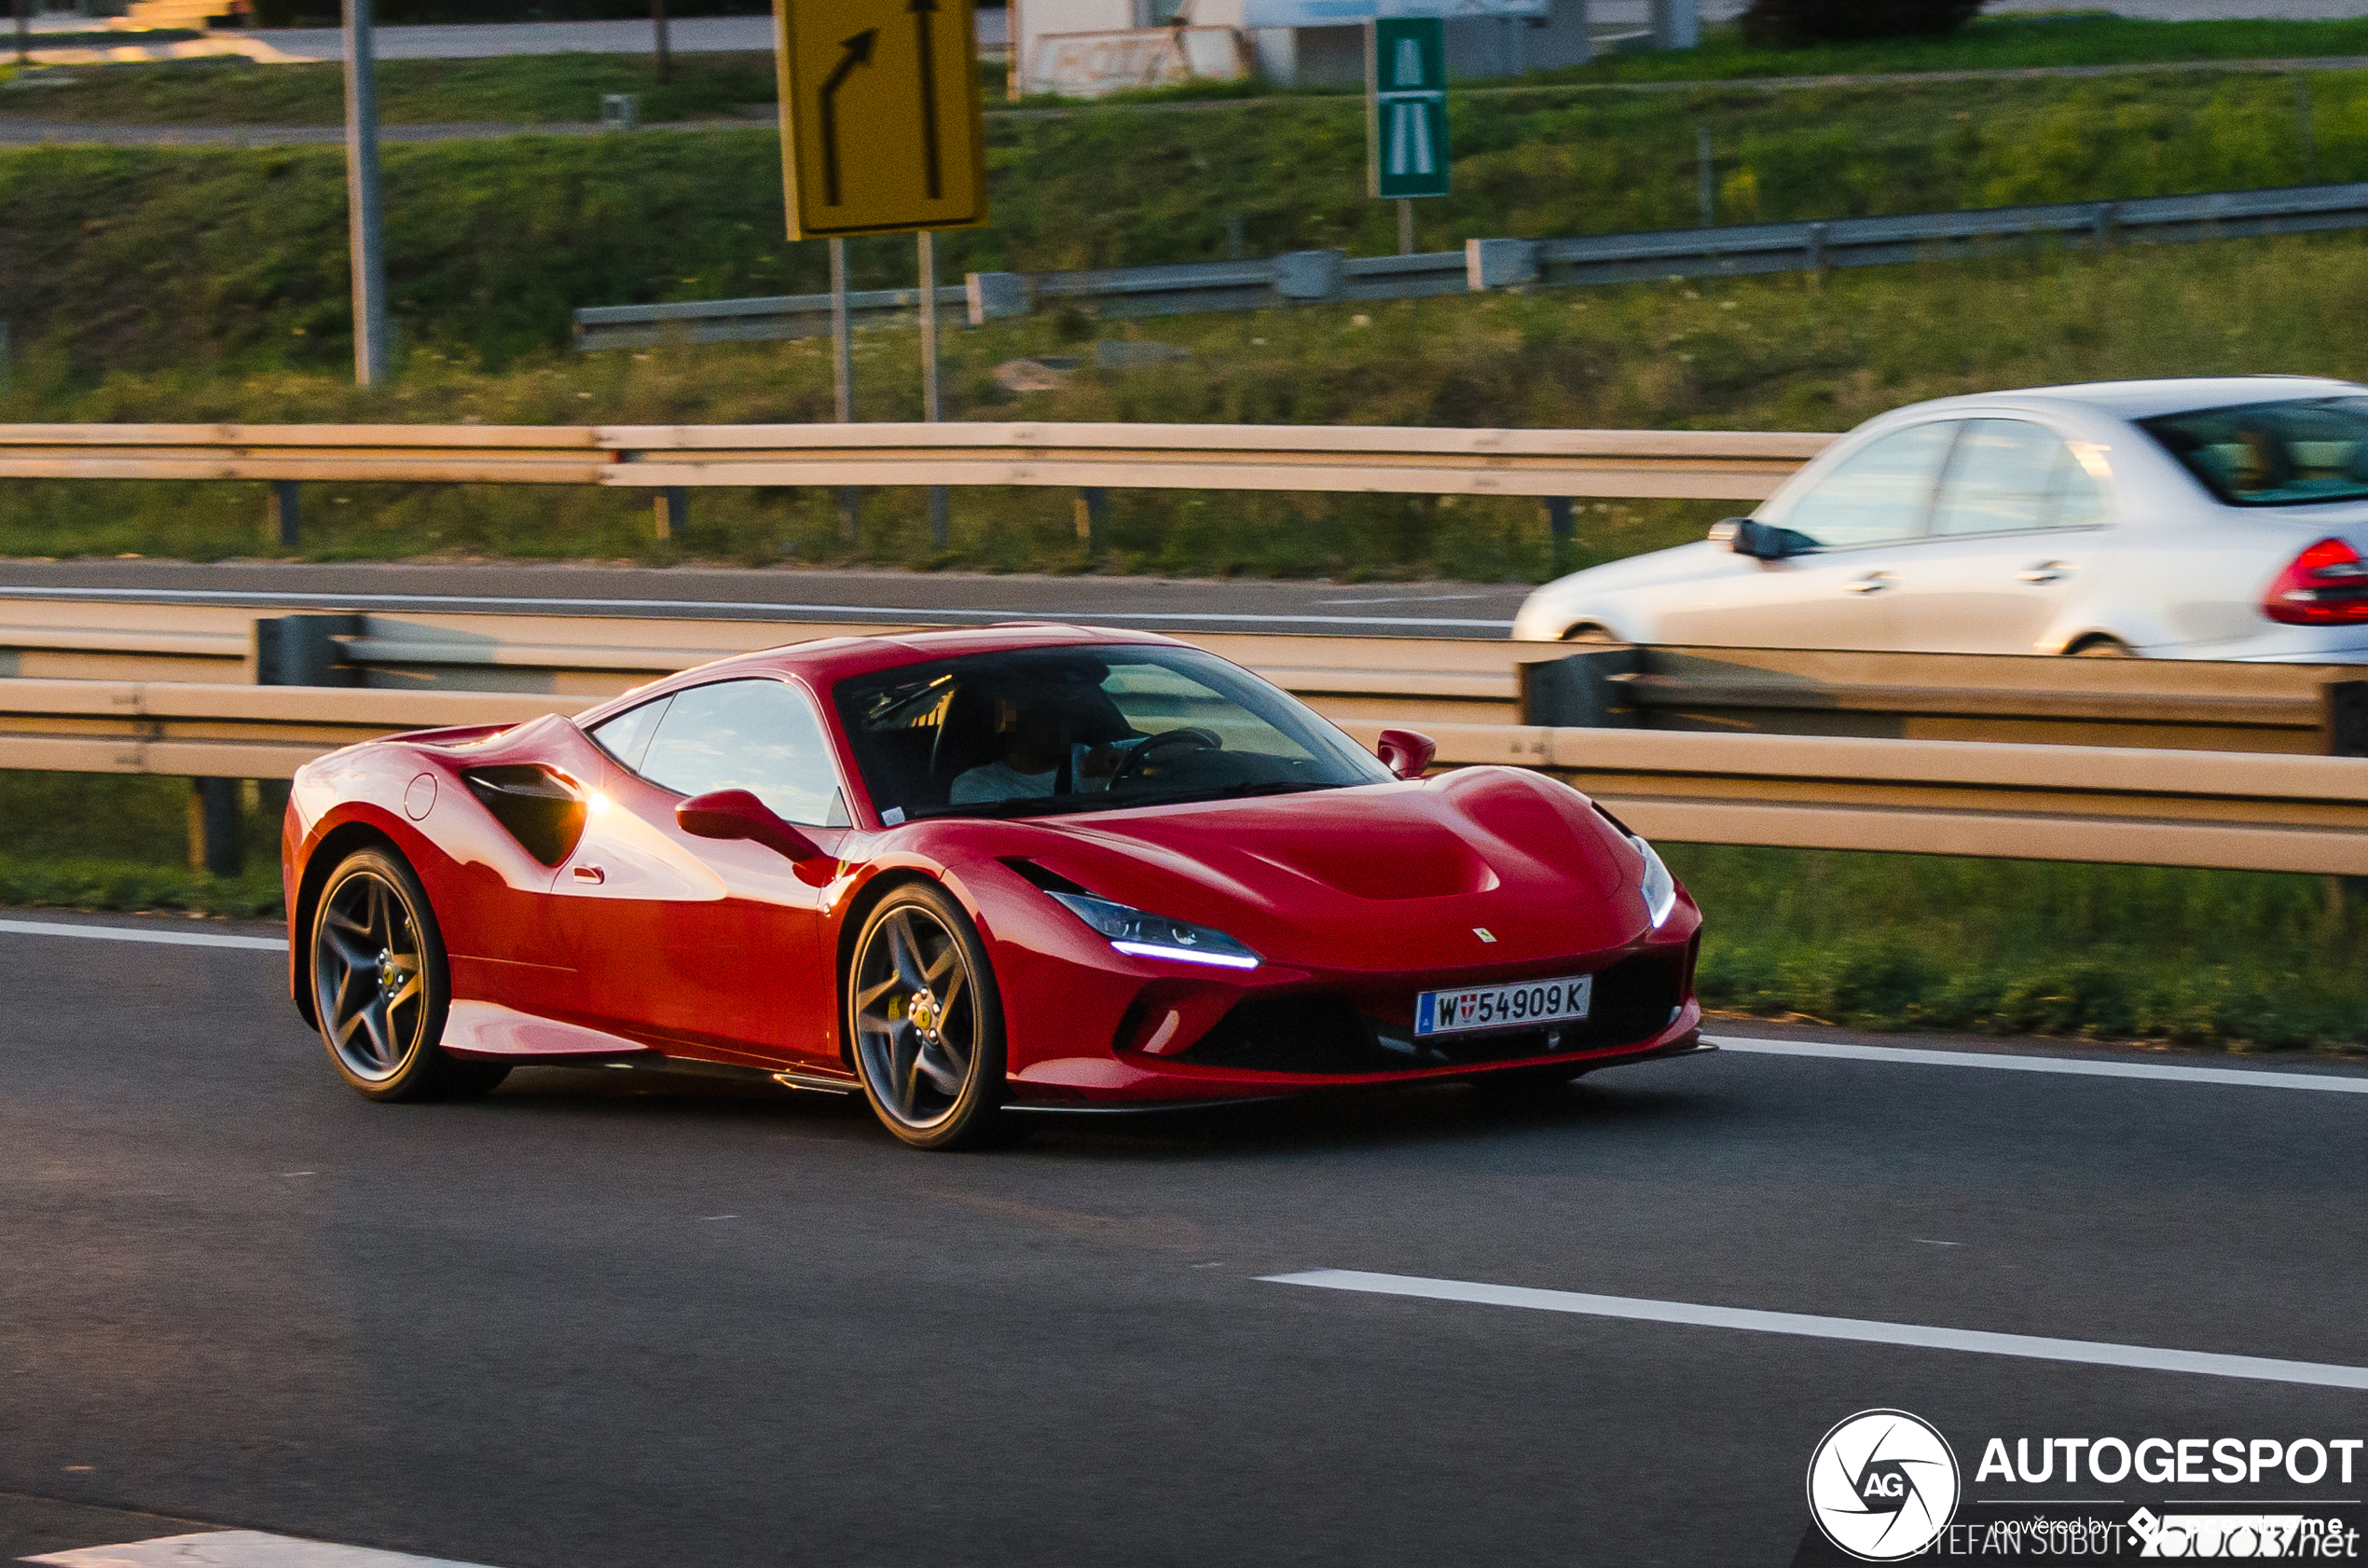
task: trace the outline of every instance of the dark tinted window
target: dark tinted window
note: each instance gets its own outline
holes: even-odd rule
[[[2292,505],[2368,498],[2368,398],[2347,397],[2262,403],[2159,417],[2138,421],[2224,503],[2250,506]]]
[[[798,689],[776,680],[741,680],[694,687],[672,695],[659,718],[634,770],[652,782],[687,796],[731,789],[750,791],[787,821],[839,827],[848,824],[827,737],[811,704]]]

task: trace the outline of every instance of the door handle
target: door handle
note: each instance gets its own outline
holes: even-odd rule
[[[1851,593],[1863,596],[1884,591],[1895,585],[1897,579],[1893,574],[1884,571],[1878,571],[1844,585],[1845,590]]]
[[[2059,560],[2044,561],[2018,573],[2019,580],[2027,584],[2039,585],[2057,581],[2071,573],[2073,569],[2069,564]]]
[[[604,872],[602,868],[593,865],[577,865],[572,870],[572,876],[578,881],[589,884],[597,885],[604,883]]]

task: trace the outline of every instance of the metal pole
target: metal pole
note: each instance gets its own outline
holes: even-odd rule
[[[922,230],[917,237],[922,349],[923,420],[937,423],[943,419],[937,304],[936,264],[933,231]],[[932,547],[943,551],[949,543],[948,494],[944,486],[930,486],[928,493]]]
[[[848,315],[846,242],[841,237],[828,240],[830,258],[835,412],[837,422],[854,422],[851,341]],[[858,490],[852,487],[842,487],[839,494],[843,534],[850,545],[859,542]]]
[[[1415,254],[1415,227],[1413,204],[1411,199],[1400,198],[1397,203],[1399,254],[1410,255]]]
[[[292,480],[271,481],[268,511],[273,539],[281,548],[293,549],[299,545],[301,530],[300,496],[298,483]]]
[[[1698,131],[1698,196],[1700,227],[1714,227],[1716,192],[1714,158],[1713,155],[1711,131],[1705,126],[1699,126]]]
[[[388,325],[385,301],[371,0],[343,0],[351,263],[353,298],[355,374],[357,384],[367,387],[383,380],[388,371]]]
[[[2294,84],[2304,183],[2316,184],[2320,178],[2316,154],[2312,95],[2309,82],[2306,75],[2297,74]]]
[[[29,63],[29,11],[30,0],[13,0],[16,40],[17,62],[21,65]]]
[[[669,82],[671,72],[669,29],[666,0],[652,0],[652,10],[654,34],[657,78],[662,83]]]
[[[1564,575],[1570,548],[1575,539],[1574,502],[1569,497],[1548,497],[1544,502],[1549,531],[1549,568],[1556,576]]]

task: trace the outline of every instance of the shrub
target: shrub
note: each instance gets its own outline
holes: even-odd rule
[[[1956,30],[1980,11],[1983,0],[1752,0],[1740,19],[1745,41],[1755,48],[1782,48],[1875,39],[1942,35]]]

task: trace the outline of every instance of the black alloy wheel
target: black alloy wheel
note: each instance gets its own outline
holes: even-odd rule
[[[324,886],[312,918],[309,955],[315,1018],[332,1062],[350,1086],[369,1098],[392,1101],[461,1097],[489,1092],[507,1076],[506,1065],[455,1060],[439,1047],[449,999],[448,966],[433,910],[410,868],[389,850],[359,849],[339,864]]]
[[[956,901],[934,884],[915,883],[894,889],[869,916],[854,947],[847,990],[847,1036],[867,1096],[883,1124],[906,1145],[929,1150],[975,1147],[998,1135],[1006,1057],[999,998],[976,929]]]

